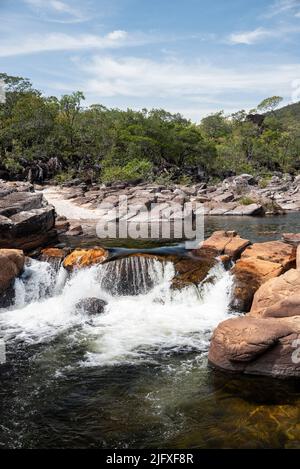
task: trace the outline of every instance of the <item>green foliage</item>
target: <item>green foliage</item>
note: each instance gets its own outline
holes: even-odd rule
[[[151,162],[144,160],[140,160],[134,159],[126,164],[125,166],[110,166],[106,167],[102,173],[101,180],[106,183],[117,182],[129,182],[137,180],[151,180],[153,166]]]
[[[239,200],[239,202],[240,204],[246,206],[251,205],[257,202],[250,197],[246,196],[245,196],[243,197]]]
[[[41,92],[33,88],[28,79],[0,73],[0,77],[6,84],[6,103],[0,104],[0,169],[4,169],[14,176],[26,176],[27,168],[46,163],[55,157],[60,163],[51,176],[62,182],[76,177],[109,182],[115,181],[154,180],[162,184],[180,183],[189,185],[202,173],[210,180],[219,180],[229,174],[252,173],[256,175],[267,175],[275,171],[298,173],[300,167],[300,103],[277,110],[282,98],[275,96],[264,100],[257,108],[266,113],[263,125],[257,125],[247,118],[247,113],[243,110],[226,117],[222,111],[205,117],[198,126],[179,114],[172,114],[162,109],[134,111],[130,110],[109,109],[99,104],[83,108],[84,95],[78,91],[60,98],[43,96]]]

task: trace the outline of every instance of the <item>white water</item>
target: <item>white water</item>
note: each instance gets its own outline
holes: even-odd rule
[[[173,264],[160,262],[152,259],[143,260],[131,258],[76,272],[64,285],[62,270],[53,281],[53,273],[43,263],[38,266],[34,263],[28,269],[35,270],[29,279],[21,279],[16,282],[16,290],[17,298],[15,308],[0,314],[0,326],[2,334],[9,341],[24,341],[30,344],[50,341],[61,333],[67,333],[67,338],[74,343],[84,344],[86,352],[81,364],[87,366],[98,366],[134,362],[153,359],[159,354],[187,350],[207,351],[212,330],[219,322],[228,317],[227,309],[231,285],[231,278],[220,265],[214,268],[216,283],[206,285],[200,297],[196,287],[189,287],[182,291],[174,291],[170,289],[170,282],[174,274]],[[82,299],[90,297],[102,298],[108,302],[105,313],[95,317],[89,317],[87,313],[76,310],[75,305]],[[133,270],[132,284],[134,288],[133,295],[121,295],[120,285],[124,282],[124,266]],[[40,299],[49,293],[53,296]]]

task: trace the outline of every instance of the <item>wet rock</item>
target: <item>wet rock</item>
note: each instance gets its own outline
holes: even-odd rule
[[[105,307],[107,306],[107,302],[103,300],[96,298],[87,298],[82,300],[76,304],[75,309],[78,311],[83,311],[88,314],[93,316],[98,315],[104,313]]]
[[[177,289],[181,289],[192,284],[195,285],[199,285],[207,276],[212,267],[217,264],[217,260],[215,259],[214,252],[208,249],[201,251],[197,251],[197,256],[189,257],[185,257],[174,262],[176,274],[172,281],[172,286]]]
[[[286,233],[282,235],[282,238],[284,242],[298,246],[300,243],[300,233]]]
[[[300,331],[300,317],[276,319],[271,318],[265,319],[260,319],[246,316],[240,318],[230,319],[220,324],[214,332],[212,339],[208,357],[210,364],[216,367],[227,371],[244,373],[249,374],[266,375],[283,378],[296,377],[300,377],[300,362],[295,355]]]
[[[81,268],[90,267],[90,266],[103,263],[108,257],[108,252],[103,248],[99,248],[92,249],[78,249],[74,251],[65,258],[63,265],[67,270],[71,271],[75,268]]]
[[[12,302],[13,298],[13,293],[12,288],[14,280],[20,275],[24,267],[25,261],[25,257],[23,251],[14,249],[0,249],[0,307],[7,307]]]

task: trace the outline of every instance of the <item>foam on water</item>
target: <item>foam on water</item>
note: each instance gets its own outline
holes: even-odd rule
[[[219,264],[213,271],[215,283],[206,285],[200,296],[196,287],[189,287],[181,291],[175,291],[170,288],[175,266],[171,262],[162,263],[154,259],[128,258],[77,272],[67,279],[63,270],[58,273],[54,281],[47,263],[36,263],[27,268],[35,271],[26,280],[26,275],[16,282],[16,304],[14,308],[0,314],[0,328],[7,341],[23,341],[30,344],[48,341],[63,333],[67,333],[69,340],[85,344],[86,350],[84,359],[81,364],[87,366],[98,366],[136,362],[155,359],[159,353],[173,353],[193,350],[206,352],[212,330],[221,320],[226,319],[231,285],[231,277]],[[106,300],[108,304],[104,314],[90,318],[87,313],[76,310],[75,306],[81,299],[95,297]],[[132,294],[123,291],[124,269],[131,270]]]

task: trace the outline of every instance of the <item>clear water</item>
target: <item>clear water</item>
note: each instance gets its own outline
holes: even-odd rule
[[[175,292],[169,286],[175,269],[171,263],[135,258],[126,258],[104,266],[94,267],[67,278],[63,270],[33,261],[21,279],[16,282],[16,304],[8,310],[0,312],[0,329],[7,345],[7,364],[0,366],[0,448],[94,448],[270,448],[300,448],[300,382],[282,382],[264,378],[226,375],[207,367],[207,352],[212,331],[219,322],[229,317],[228,305],[232,280],[219,265],[214,270],[215,283]],[[276,239],[283,232],[299,231],[299,216],[289,218],[255,219],[242,231],[242,220],[231,221],[224,217],[213,220],[207,230],[233,228],[253,240]],[[78,301],[89,296],[107,300],[108,305],[104,314],[92,317],[85,312],[76,310],[75,306]],[[181,248],[160,248],[161,253]],[[115,250],[123,255],[126,251]]]

